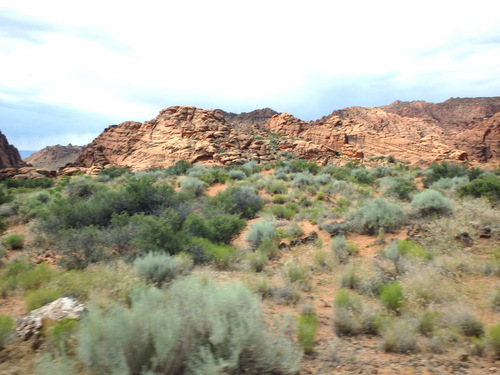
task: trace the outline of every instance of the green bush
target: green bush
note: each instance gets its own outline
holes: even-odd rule
[[[201,238],[193,238],[192,243],[202,249],[205,256],[208,261],[212,261],[219,269],[226,269],[236,260],[237,252],[235,248],[231,246],[225,244],[221,244],[213,243],[207,239]]]
[[[131,173],[130,169],[122,167],[115,166],[111,166],[102,170],[99,172],[99,176],[105,176],[113,179],[122,176],[126,174],[131,175]]]
[[[334,256],[340,263],[346,263],[350,257],[359,254],[359,247],[355,244],[347,241],[345,235],[340,235],[334,237],[331,243],[331,249]]]
[[[439,180],[431,184],[430,187],[431,189],[440,190],[446,190],[460,187],[461,186],[469,183],[469,179],[468,176],[463,176],[459,177],[447,178],[442,178]]]
[[[64,353],[66,348],[67,348],[69,339],[77,332],[81,321],[77,319],[66,318],[59,321],[53,323],[45,332],[47,339],[51,342],[53,346],[59,350]]]
[[[221,211],[230,214],[237,214],[244,218],[249,219],[253,218],[258,211],[262,210],[265,201],[259,196],[254,188],[249,186],[240,186],[229,189],[223,192],[219,193],[208,202],[208,209],[212,211]]]
[[[244,180],[248,177],[247,176],[242,170],[230,170],[228,173],[229,177],[234,180]]]
[[[280,194],[273,195],[272,202],[278,204],[282,204],[286,202],[286,197],[284,195]]]
[[[295,215],[296,211],[290,208],[288,208],[282,205],[273,205],[269,207],[270,210],[273,215],[280,219],[284,219],[288,220],[292,219]]]
[[[433,335],[437,328],[442,315],[439,311],[426,311],[419,320],[418,327],[419,332],[424,335],[429,337]]]
[[[380,296],[382,302],[386,308],[392,311],[396,312],[400,312],[403,307],[404,303],[403,292],[401,284],[399,282],[395,282],[386,285],[381,289]]]
[[[5,238],[2,243],[7,249],[12,250],[18,250],[23,249],[25,236],[20,234],[14,234]]]
[[[14,326],[14,320],[12,317],[4,315],[0,315],[0,349],[2,349],[11,333],[12,333]]]
[[[69,229],[60,231],[57,246],[58,250],[62,257],[59,259],[59,263],[63,266],[69,269],[82,269],[88,266],[89,264],[98,262],[107,258],[107,254],[103,246],[103,239],[102,234],[96,226],[88,226],[80,230],[74,229]]]
[[[376,178],[375,177],[370,170],[360,167],[361,168],[356,168],[352,170],[351,171],[351,177],[353,177],[356,182],[359,183],[368,185],[372,185],[374,182]]]
[[[372,310],[366,308],[359,297],[352,294],[345,288],[341,288],[336,295],[334,302],[335,314],[333,320],[333,326],[335,333],[339,336],[348,336],[366,333],[367,334],[373,334],[377,332],[376,321],[376,316]]]
[[[63,295],[63,291],[59,289],[43,288],[32,290],[26,291],[25,295],[25,299],[27,311],[31,311],[39,308],[45,305],[58,299]]]
[[[53,179],[46,177],[41,178],[27,179],[21,179],[17,180],[10,178],[3,181],[4,186],[8,188],[18,188],[37,189],[41,188],[42,189],[46,189],[52,187],[54,183]]]
[[[477,198],[484,197],[488,199],[492,202],[500,202],[500,176],[489,175],[482,178],[475,179],[475,180],[468,184],[460,186],[459,191],[459,196],[472,196]]]
[[[134,265],[139,274],[149,281],[159,286],[165,283],[171,282],[175,277],[188,274],[191,270],[192,266],[192,261],[190,262],[182,258],[163,253],[148,253],[148,254],[135,260]]]
[[[442,195],[439,191],[430,189],[429,190],[425,190],[415,195],[411,203],[414,208],[415,208],[419,215],[423,216],[438,215],[450,215],[453,211],[453,206],[451,201],[447,198]]]
[[[401,200],[407,201],[411,201],[411,194],[417,190],[416,184],[412,181],[405,178],[400,177],[393,179],[393,182],[386,192],[386,195],[395,197]]]
[[[50,267],[50,265],[44,263],[33,267],[33,265],[27,262],[21,261],[17,261],[6,267],[3,276],[2,288],[4,291],[11,290],[21,290],[25,291],[31,289],[38,289],[44,284],[48,283],[58,272]]]
[[[313,352],[315,344],[315,339],[319,324],[319,322],[316,314],[312,313],[313,314],[301,314],[299,317],[299,321],[297,333],[298,338],[305,352],[309,353]]]
[[[274,239],[277,235],[274,223],[269,221],[259,221],[255,222],[249,230],[246,237],[246,241],[250,242],[254,247],[258,246],[261,242],[267,239]]]
[[[311,275],[309,270],[307,266],[299,264],[295,261],[286,264],[283,268],[283,275],[286,281],[293,284],[297,284],[301,289],[306,291],[311,289]]]
[[[414,323],[403,319],[397,319],[386,326],[382,331],[382,349],[387,352],[404,353],[414,350],[416,346],[418,336],[416,327]]]
[[[299,188],[299,189],[303,190],[308,186],[313,186],[315,185],[315,181],[314,176],[310,173],[298,173],[294,175],[293,183],[293,187]]]
[[[224,171],[225,170],[220,169],[217,167],[211,167],[213,168],[208,168],[199,178],[210,186],[217,183],[223,183],[227,182],[230,178],[229,174]]]
[[[495,357],[495,358],[500,359],[500,324],[499,324],[492,326],[488,331],[487,338],[487,342],[489,347],[492,351]]]
[[[360,289],[361,285],[361,277],[356,267],[351,267],[342,275],[341,280],[341,285],[343,288],[347,288],[351,289],[356,290]]]
[[[371,201],[364,204],[360,209],[359,208],[349,220],[352,226],[362,233],[371,235],[378,234],[381,229],[388,233],[394,231],[403,225],[406,219],[406,215],[399,205],[389,203],[380,198],[376,198]]]
[[[213,281],[189,278],[177,281],[165,292],[153,288],[132,295],[130,309],[117,305],[104,309],[94,306],[81,322],[77,356],[89,372],[104,374],[213,374],[217,373],[280,374],[298,374],[301,356],[286,337],[275,338],[266,332],[258,299],[240,284],[229,284],[220,285]]]
[[[443,178],[449,178],[465,176],[467,175],[467,168],[455,164],[451,164],[444,162],[440,164],[433,164],[425,173],[424,183],[425,187],[429,187],[433,183],[438,181]]]

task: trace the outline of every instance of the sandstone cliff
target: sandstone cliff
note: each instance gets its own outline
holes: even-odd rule
[[[86,146],[75,146],[68,144],[67,146],[57,145],[53,146],[49,146],[31,155],[25,159],[25,161],[37,168],[46,169],[54,169],[56,170],[66,165],[66,164],[75,162],[85,147]]]
[[[0,132],[0,169],[7,168],[15,168],[27,166],[27,164],[22,160],[18,150],[15,146],[9,144],[8,140],[4,134]]]
[[[330,162],[340,162],[340,158],[352,158],[375,161],[381,156],[393,156],[399,160],[422,166],[445,160],[458,162],[468,160],[479,163],[500,161],[500,98],[475,98],[471,99],[453,99],[437,104],[422,102],[396,102],[388,106],[373,108],[351,107],[337,111],[316,121],[303,121],[287,113],[279,114],[268,108],[238,115],[218,110],[205,110],[193,107],[176,106],[162,110],[156,118],[145,123],[127,122],[109,127],[84,150],[73,166],[88,168],[97,171],[110,165],[125,166],[137,170],[153,167],[167,167],[183,159],[195,163],[226,165],[231,164],[241,164],[251,160],[266,162],[276,160],[286,153],[299,158],[306,158],[322,164]]]

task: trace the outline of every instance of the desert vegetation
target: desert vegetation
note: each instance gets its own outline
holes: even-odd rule
[[[356,162],[321,167],[304,160],[284,160],[266,165],[254,163],[227,167],[208,167],[181,162],[167,169],[136,172],[112,166],[95,175],[33,180],[5,180],[0,185],[0,229],[3,237],[0,252],[0,346],[0,359],[19,344],[13,333],[16,318],[63,296],[73,297],[85,303],[88,311],[81,320],[54,322],[44,327],[35,352],[25,359],[25,371],[40,374],[227,374],[245,373],[294,374],[308,371],[353,373],[366,366],[398,366],[403,369],[432,367],[438,372],[452,368],[488,370],[500,356],[500,189],[500,170],[473,169],[464,164],[438,163],[425,170],[413,169],[394,160],[370,169]],[[15,360],[4,357],[7,366]],[[376,356],[386,351],[385,360]]]

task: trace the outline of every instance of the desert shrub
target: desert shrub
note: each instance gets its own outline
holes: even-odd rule
[[[402,280],[404,294],[408,300],[423,306],[427,306],[431,304],[435,304],[451,300],[453,299],[452,288],[449,288],[448,285],[441,275],[438,269],[431,267],[418,268],[410,269],[404,277],[403,282]]]
[[[352,294],[346,289],[342,288],[338,292],[335,298],[334,303],[335,312],[333,320],[333,326],[335,333],[339,336],[348,336],[361,334],[365,333],[370,334],[376,333],[376,317],[373,311],[366,308],[359,297]]]
[[[306,353],[310,353],[313,352],[315,344],[315,339],[319,324],[317,315],[313,312],[314,313],[301,314],[299,317],[297,333],[298,339]]]
[[[218,214],[206,219],[196,214],[192,214],[185,220],[184,227],[191,236],[196,237],[201,237],[206,238],[213,242],[229,243],[242,231],[246,224],[246,221],[237,215],[222,214]]]
[[[258,211],[262,210],[265,201],[259,196],[254,188],[250,186],[240,186],[229,189],[223,192],[219,193],[208,202],[208,208],[214,211],[220,211],[231,214],[238,214],[242,217],[248,219],[253,218]]]
[[[267,373],[280,374],[293,374],[298,372],[300,356],[289,340],[281,337],[276,339],[266,332],[258,300],[240,284],[218,284],[212,281],[190,278],[176,281],[166,293],[153,288],[132,295],[129,309],[116,304],[108,309],[93,306],[81,323],[77,356],[86,369],[94,373],[125,374],[175,374],[244,373],[255,374]]]
[[[280,194],[285,194],[289,191],[287,185],[282,182],[279,182],[275,180],[272,180],[266,184],[266,190],[269,194],[273,195]]]
[[[213,168],[209,168],[198,178],[201,180],[211,186],[212,185],[218,183],[224,183],[230,179],[230,176],[223,170],[216,167],[211,167]]]
[[[484,197],[488,199],[492,202],[500,202],[500,176],[488,175],[487,176],[473,180],[471,183],[460,186],[459,191],[459,196],[472,196],[477,198]]]
[[[175,165],[168,167],[165,171],[166,174],[172,176],[178,176],[187,174],[190,169],[193,168],[193,164],[192,164],[185,160],[179,160]]]
[[[50,267],[48,264],[44,263],[34,266],[28,262],[24,261],[15,261],[7,266],[2,276],[2,288],[4,291],[13,290],[21,290],[25,291],[31,289],[38,289],[44,284],[50,281],[58,272]]]
[[[457,328],[460,332],[467,336],[476,336],[478,337],[484,335],[484,324],[473,314],[466,309],[462,308],[459,308],[454,311],[446,315],[447,323],[452,326]]]
[[[389,203],[380,198],[376,198],[371,201],[364,204],[361,208],[356,211],[349,221],[353,227],[362,233],[365,233],[370,235],[377,234],[382,229],[386,232],[392,232],[400,227],[404,224],[406,217],[405,213],[399,205]]]
[[[293,284],[297,284],[302,290],[310,290],[311,286],[311,275],[309,270],[307,266],[302,265],[295,261],[293,261],[283,266],[283,275],[286,281]]]
[[[159,286],[165,283],[171,282],[175,277],[188,274],[191,270],[192,266],[192,261],[187,260],[177,256],[173,256],[163,253],[149,253],[143,257],[137,258],[134,262],[134,266],[140,275],[149,281]]]
[[[39,288],[41,289],[30,290],[26,291],[25,295],[25,299],[26,307],[27,311],[31,311],[39,308],[49,303],[58,299],[63,295],[63,291],[59,289],[45,288]]]
[[[497,288],[494,293],[493,297],[492,298],[491,305],[495,310],[500,311],[500,288]]]
[[[274,223],[269,221],[264,220],[260,221],[254,223],[250,228],[248,232],[246,237],[246,241],[250,242],[254,247],[258,246],[263,240],[270,239],[274,239],[277,235]]]
[[[130,175],[132,174],[130,170],[130,169],[122,167],[115,166],[111,166],[102,170],[99,172],[99,176],[106,176],[113,179],[120,177],[124,175]]]
[[[454,164],[444,162],[440,164],[435,164],[431,165],[429,169],[425,173],[424,183],[427,188],[433,183],[438,181],[443,178],[449,178],[465,176],[467,175],[467,168]]]
[[[498,325],[491,326],[487,334],[487,342],[488,346],[492,351],[495,357],[495,358],[500,359],[500,324],[496,324]]]
[[[53,179],[46,177],[41,178],[27,179],[21,179],[17,180],[10,178],[8,178],[1,183],[8,188],[15,188],[38,189],[46,189],[51,187],[55,184]]]
[[[199,179],[194,177],[186,177],[181,183],[181,191],[184,193],[190,194],[196,197],[199,197],[204,194],[205,190],[205,183]]]
[[[20,234],[13,234],[3,239],[2,243],[7,249],[12,250],[19,250],[23,248],[24,246],[24,242],[25,236]]]
[[[453,211],[453,206],[451,201],[447,198],[442,195],[439,191],[430,189],[429,190],[425,190],[415,195],[411,203],[413,208],[415,209],[420,216],[439,215],[450,215]]]
[[[0,349],[2,349],[13,330],[15,321],[12,317],[5,315],[0,315]]]
[[[351,177],[353,177],[356,182],[368,185],[372,185],[375,181],[375,177],[369,169],[363,168],[359,167],[361,168],[356,168],[352,170],[351,171]]]
[[[284,219],[289,220],[293,218],[293,217],[296,213],[296,211],[290,208],[288,208],[282,205],[273,205],[269,207],[269,209],[273,215],[280,219]]]
[[[435,311],[425,311],[421,318],[419,319],[418,326],[418,331],[422,334],[426,336],[432,336],[435,331],[436,331],[440,324],[440,320],[442,317],[442,313]]]
[[[417,190],[416,184],[412,181],[405,178],[400,177],[392,179],[391,184],[386,191],[386,195],[395,197],[400,200],[409,201],[411,200],[411,194]]]
[[[385,307],[389,310],[396,312],[400,312],[404,305],[403,290],[401,285],[399,282],[396,282],[385,285],[381,290],[380,293],[380,298]]]
[[[331,175],[327,173],[319,175],[316,178],[316,180],[319,184],[324,185],[328,184],[329,183],[333,180]]]
[[[282,168],[288,173],[295,173],[302,172],[306,171],[310,173],[315,174],[319,171],[319,168],[317,164],[312,162],[308,162],[307,160],[295,159],[287,162],[286,162],[284,167]]]
[[[396,320],[387,325],[382,331],[382,349],[387,352],[404,353],[414,350],[416,346],[418,337],[416,325],[412,322],[404,319],[396,319]]]
[[[267,263],[268,259],[267,255],[261,251],[250,251],[246,253],[244,258],[248,265],[251,270],[255,272],[260,272],[264,271],[264,269]]]
[[[358,254],[359,250],[358,246],[355,244],[347,241],[345,235],[339,235],[334,237],[331,243],[331,249],[334,256],[340,263],[346,263],[349,257]]]
[[[341,277],[341,281],[340,283],[343,288],[353,289],[354,290],[360,289],[361,283],[361,277],[356,267],[350,267]]]
[[[271,259],[275,258],[278,254],[279,248],[279,241],[277,237],[273,238],[266,238],[262,240],[259,244],[257,248],[257,251],[263,254],[268,258],[266,259]]]
[[[256,161],[251,161],[242,165],[242,167],[241,167],[245,173],[249,176],[255,173],[258,173],[260,170],[261,169],[259,165]]]
[[[224,244],[214,243],[206,239],[202,238],[193,238],[192,243],[201,248],[208,261],[212,261],[219,269],[227,269],[231,263],[235,261],[237,256],[237,252],[235,248],[231,246]]]
[[[293,187],[299,188],[299,189],[303,190],[308,186],[313,186],[315,183],[314,176],[310,173],[298,173],[294,175],[293,183]]]
[[[4,186],[0,185],[0,205],[7,203],[10,201],[11,201],[12,197],[9,193],[7,189],[4,188]]]
[[[134,248],[145,253],[152,252],[165,252],[173,255],[181,252],[185,250],[189,240],[187,233],[180,229],[181,221],[177,213],[171,210],[170,215],[159,217],[140,215],[136,215],[130,220],[133,224],[138,226],[138,231],[137,236],[133,241]]]
[[[46,329],[44,331],[45,336],[52,345],[58,350],[64,353],[68,345],[70,338],[75,335],[78,330],[80,323],[80,319],[65,318],[52,324]]]
[[[82,198],[86,198],[90,197],[93,193],[96,187],[95,182],[88,178],[80,177],[75,177],[70,179],[64,188],[66,192],[69,196],[76,196]]]
[[[229,177],[234,180],[244,180],[248,177],[247,176],[244,171],[237,169],[233,170],[230,170],[228,173]]]
[[[104,260],[108,255],[103,246],[103,240],[102,235],[98,228],[94,226],[89,226],[80,230],[74,229],[68,229],[59,232],[58,237],[57,249],[61,256],[59,263],[63,266],[69,269],[82,269],[92,263],[95,263]]]
[[[469,183],[469,179],[468,176],[462,176],[460,177],[446,178],[442,178],[435,182],[430,185],[431,190],[432,189],[439,190],[445,190],[457,188],[461,186]]]
[[[276,194],[272,199],[272,202],[278,204],[282,204],[286,202],[286,197],[284,195],[280,194]]]
[[[420,244],[414,241],[410,240],[399,240],[394,243],[398,252],[403,256],[412,258],[429,259],[432,257],[432,254],[421,246]]]

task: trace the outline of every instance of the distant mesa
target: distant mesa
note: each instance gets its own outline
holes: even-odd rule
[[[66,146],[59,145],[49,146],[31,155],[25,159],[26,162],[37,168],[57,170],[69,163],[75,162],[86,146],[73,146],[71,143]]]

